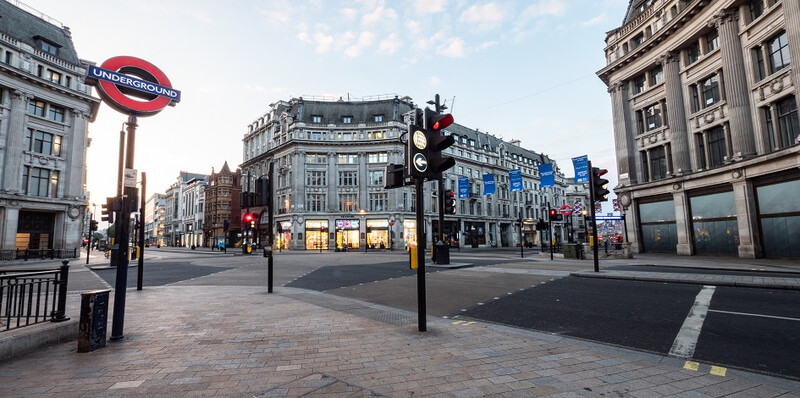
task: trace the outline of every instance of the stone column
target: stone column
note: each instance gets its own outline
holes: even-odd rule
[[[691,234],[692,222],[688,207],[688,196],[685,191],[673,192],[673,201],[675,210],[677,235],[678,241],[676,248],[678,255],[693,255],[694,253],[692,242],[690,240],[692,235]]]
[[[796,67],[800,56],[800,2],[796,0],[784,0],[782,4],[789,49],[793,67],[791,72],[794,85],[794,94],[796,99],[800,100],[800,67]]]
[[[753,125],[749,95],[742,46],[739,36],[739,30],[738,26],[739,14],[736,10],[722,10],[713,21],[718,30],[720,39],[720,48],[725,81],[723,82],[730,120],[733,153],[730,154],[732,159],[739,160],[755,155],[755,141],[752,133]]]
[[[2,217],[0,217],[0,238],[3,238],[0,242],[0,249],[5,250],[12,250],[16,248],[16,236],[19,220],[19,213],[20,209],[12,203],[4,202],[2,210]]]
[[[621,82],[610,84],[608,91],[611,95],[612,101],[614,128],[614,136],[616,148],[616,156],[618,165],[619,181],[620,185],[630,185],[639,181],[636,171],[636,153],[633,138],[635,134],[632,128],[629,105],[628,84]]]
[[[663,56],[664,77],[665,81],[666,100],[668,108],[667,119],[667,123],[670,131],[673,162],[673,174],[679,176],[691,172],[691,167],[687,124],[686,119],[682,84],[680,75],[679,52],[669,52]]]
[[[32,98],[29,94],[16,90],[12,92],[11,101],[11,105],[9,117],[4,151],[5,153],[4,166],[2,178],[2,189],[11,193],[21,193],[25,190],[23,186],[22,175],[23,165],[18,154],[22,154],[25,143],[25,123],[27,104],[28,100]]]
[[[326,189],[327,193],[326,198],[326,205],[323,211],[327,213],[333,209],[338,209],[338,202],[337,191],[338,177],[337,172],[338,158],[336,152],[328,152],[328,159],[329,159],[327,171],[327,185]]]
[[[759,221],[757,208],[755,198],[755,190],[753,186],[752,180],[744,179],[742,170],[734,170],[731,175],[738,180],[732,183],[733,187],[735,205],[736,209],[739,238],[738,254],[740,258],[763,258],[763,248],[759,240],[758,230],[757,225]]]

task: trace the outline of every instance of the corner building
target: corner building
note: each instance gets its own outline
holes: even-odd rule
[[[705,1],[659,0],[632,0],[621,26],[606,34],[607,66],[598,72],[611,94],[619,183],[615,190],[628,221],[627,235],[634,252],[664,252],[682,255],[716,255],[749,258],[800,258],[800,172],[800,128],[796,103],[800,90],[800,2],[796,0]]]
[[[86,179],[86,150],[90,143],[87,126],[96,116],[100,102],[83,82],[89,62],[79,58],[72,42],[70,31],[59,22],[39,13],[34,14],[5,1],[0,1],[0,258],[10,260],[29,252],[33,256],[74,257],[88,229]]]
[[[415,193],[413,187],[384,190],[384,170],[387,164],[404,164],[405,149],[399,138],[406,133],[411,111],[416,108],[410,98],[397,96],[357,100],[296,98],[271,104],[267,112],[249,125],[243,139],[242,192],[253,192],[256,178],[267,175],[269,162],[274,162],[275,246],[283,249],[338,250],[404,249],[415,240]],[[538,245],[540,240],[532,219],[545,217],[547,203],[557,207],[566,204],[567,181],[558,168],[547,156],[521,148],[518,141],[506,142],[490,134],[453,123],[444,133],[456,136],[456,143],[444,152],[456,159],[456,166],[443,173],[445,189],[457,191],[457,180],[466,176],[469,180],[468,196],[457,200],[457,214],[445,216],[443,231],[451,245],[478,247],[499,246],[517,246],[521,240],[517,218],[525,219],[522,230],[524,241]],[[439,235],[438,214],[438,192],[434,181],[424,184],[424,212],[427,246]],[[242,213],[260,213],[255,242],[258,247],[267,240],[268,218],[264,208],[243,208]],[[551,161],[554,165],[556,186],[541,191],[537,165]],[[521,169],[524,192],[509,192],[508,171],[512,169]],[[496,194],[483,195],[483,174],[495,174]],[[558,223],[559,242],[566,238],[566,225]]]

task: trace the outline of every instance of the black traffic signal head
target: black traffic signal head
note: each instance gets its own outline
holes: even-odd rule
[[[111,225],[114,221],[114,211],[116,211],[116,204],[117,202],[115,197],[106,197],[106,204],[101,204],[101,220],[107,222]]]
[[[558,213],[556,209],[552,208],[553,209],[549,209],[549,220],[551,221],[555,221]]]
[[[267,206],[271,208],[272,204],[271,185],[268,177],[264,176],[257,179],[255,185],[256,186],[254,194],[255,199],[254,200],[253,206]]]
[[[387,164],[384,169],[384,189],[391,189],[398,188],[404,186],[404,172],[405,166],[398,164]]]
[[[90,220],[90,231],[97,231],[98,229],[98,221],[96,220]]]
[[[611,192],[607,189],[609,181],[601,177],[609,171],[607,169],[603,169],[594,167],[592,169],[592,182],[594,193],[593,201],[608,201],[608,194]]]
[[[441,178],[443,172],[451,168],[455,165],[455,158],[448,156],[443,156],[441,152],[455,143],[454,137],[450,135],[445,135],[444,129],[452,124],[454,121],[452,114],[440,114],[427,108],[423,112],[423,126],[425,130],[428,149],[428,171],[427,178],[431,180],[436,180]]]
[[[426,131],[418,125],[411,124],[408,128],[408,142],[406,154],[407,158],[406,163],[409,175],[419,178],[426,178],[428,173],[428,166],[429,148]]]
[[[455,193],[451,190],[444,190],[444,214],[456,214],[456,202]]]

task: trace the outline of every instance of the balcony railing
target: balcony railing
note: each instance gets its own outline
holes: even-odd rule
[[[65,315],[69,268],[68,261],[64,260],[58,269],[31,269],[27,270],[17,269],[0,269],[0,332],[15,329],[47,321],[58,322],[69,320]]]

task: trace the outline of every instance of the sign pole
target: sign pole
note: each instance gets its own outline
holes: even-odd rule
[[[274,197],[273,199],[274,194],[273,189],[274,163],[270,161],[268,168],[268,193],[267,198],[269,198],[269,202],[267,203],[268,219],[268,240],[267,244],[268,248],[268,293],[273,293],[273,242],[274,238],[273,233],[274,213],[273,209]]]
[[[425,248],[426,242],[423,225],[424,221],[423,212],[424,201],[423,194],[423,178],[415,177],[416,199],[416,211],[417,257],[417,279],[418,301],[418,331],[423,332],[427,331],[426,322],[426,302],[425,279]]]
[[[144,250],[145,246],[144,239],[145,214],[144,214],[146,203],[146,173],[142,171],[141,180],[141,196],[140,201],[139,222],[140,226],[138,239],[139,243],[139,253],[137,265],[137,290],[141,291],[143,287],[143,280]]]
[[[123,338],[125,303],[126,298],[127,278],[129,259],[128,255],[129,243],[129,236],[131,205],[131,201],[135,195],[135,187],[125,187],[121,202],[121,210],[118,214],[119,243],[119,248],[117,254],[117,268],[115,288],[114,307],[111,340],[118,340]],[[134,163],[135,133],[137,125],[136,122],[136,116],[130,115],[127,124],[127,144],[125,160],[125,167],[128,169],[133,169]]]
[[[590,195],[590,204],[591,202],[590,210],[586,213],[591,216],[592,234],[592,238],[593,246],[592,248],[593,254],[594,272],[599,272],[599,261],[598,257],[599,253],[598,248],[598,243],[596,218],[594,206],[595,199],[594,184],[594,175],[591,161],[588,161],[588,169],[590,172],[590,179],[589,183]]]

